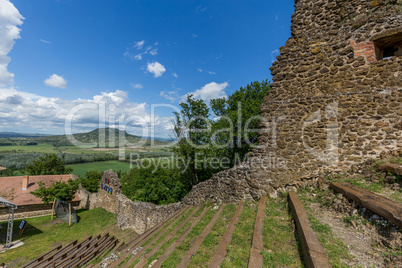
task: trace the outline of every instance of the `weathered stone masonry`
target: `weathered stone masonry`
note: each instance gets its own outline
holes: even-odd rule
[[[154,204],[145,202],[133,201],[129,199],[122,193],[120,180],[115,172],[109,170],[104,172],[102,179],[103,184],[105,179],[109,179],[108,187],[112,187],[113,191],[111,193],[102,189],[100,189],[97,193],[91,194],[84,189],[79,189],[78,194],[81,200],[81,206],[90,209],[101,207],[108,211],[117,215],[118,226],[122,229],[130,228],[140,234],[151,228],[164,219],[175,212],[183,208],[184,204],[178,203],[158,206]]]
[[[251,198],[256,199],[265,194],[275,196],[278,192],[304,178],[315,178],[326,171],[345,170],[367,158],[374,158],[389,154],[400,155],[402,147],[402,56],[402,1],[324,0],[297,0],[295,4],[295,12],[292,17],[292,36],[280,50],[281,54],[271,68],[273,78],[272,89],[260,108],[262,119],[261,124],[264,130],[259,140],[261,147],[250,153],[250,162],[215,175],[212,179],[197,186],[182,202],[195,204],[201,200],[228,200],[237,201],[243,198]]]

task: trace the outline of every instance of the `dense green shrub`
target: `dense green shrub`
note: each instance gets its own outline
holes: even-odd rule
[[[47,187],[45,185],[42,180],[38,183],[40,187],[34,191],[31,191],[30,193],[41,199],[46,204],[52,201],[56,198],[62,201],[71,202],[74,198],[75,194],[78,189],[78,180],[73,180],[71,179],[66,182],[58,181]]]
[[[70,167],[65,167],[65,164],[62,159],[55,154],[46,154],[43,156],[39,157],[39,159],[35,161],[34,161],[25,168],[26,172],[30,174],[31,175],[51,175],[64,174],[68,174],[72,173],[73,169]]]
[[[134,168],[121,180],[123,193],[132,200],[138,201],[151,202],[159,205],[177,202],[181,200],[186,195],[190,189],[187,178],[185,178],[179,169],[159,167],[151,161],[150,165],[146,167],[138,167]]]
[[[85,178],[80,178],[80,182],[83,188],[84,188],[89,191],[89,192],[94,193],[98,191],[103,173],[98,171],[89,171],[85,173]]]

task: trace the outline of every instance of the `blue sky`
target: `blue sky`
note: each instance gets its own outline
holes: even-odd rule
[[[0,41],[0,70],[0,131],[30,132],[62,134],[69,128],[73,132],[81,132],[93,129],[104,124],[121,128],[126,128],[128,132],[139,135],[146,135],[153,131],[155,136],[168,137],[170,133],[172,111],[189,92],[205,100],[229,95],[241,87],[255,80],[271,79],[269,68],[278,54],[278,50],[290,36],[290,22],[294,1],[288,0],[207,1],[129,0],[34,0],[0,0]],[[156,105],[167,107],[152,109]]]

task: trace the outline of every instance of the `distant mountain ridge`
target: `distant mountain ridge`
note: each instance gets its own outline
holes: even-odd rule
[[[99,128],[89,132],[83,133],[77,133],[72,135],[75,140],[81,143],[83,143],[91,147],[101,147],[99,148],[108,147],[119,147],[120,143],[127,145],[151,146],[151,139],[129,134],[124,130],[120,130],[113,128]],[[57,146],[70,146],[75,144],[71,143],[69,137],[66,135],[47,135],[39,134],[30,136],[29,134],[16,133],[10,132],[0,132],[0,138],[29,138],[36,142],[42,142],[51,143]],[[170,143],[167,139],[160,139],[154,138],[154,145],[162,145]],[[121,142],[120,140],[121,136],[125,138]],[[1,133],[4,133],[4,136],[1,136]]]
[[[27,138],[42,137],[51,136],[50,134],[46,134],[32,133],[25,133],[7,132],[0,132],[0,138]]]

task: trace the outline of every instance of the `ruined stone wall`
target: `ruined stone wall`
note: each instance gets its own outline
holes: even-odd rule
[[[78,194],[81,200],[81,206],[90,209],[101,207],[108,211],[117,215],[117,223],[120,228],[123,229],[129,228],[140,234],[151,228],[175,212],[185,207],[185,205],[181,203],[177,203],[158,206],[154,204],[145,202],[132,201],[123,194],[119,178],[116,173],[110,170],[104,172],[99,191],[92,194],[84,189],[79,189]],[[113,190],[109,191],[111,187]]]
[[[261,107],[262,122],[265,132],[260,138],[260,142],[264,147],[253,152],[253,156],[262,159],[272,153],[286,164],[282,167],[265,168],[266,165],[252,169],[261,176],[273,180],[273,186],[277,187],[291,183],[302,178],[333,170],[345,170],[369,157],[378,157],[382,154],[388,154],[402,149],[402,57],[398,56],[382,59],[381,42],[388,42],[387,47],[393,42],[402,41],[402,1],[344,1],[322,0],[316,1],[298,0],[295,5],[295,12],[292,18],[292,36],[280,50],[281,54],[271,68],[273,79],[272,90]]]
[[[24,219],[42,216],[51,215],[52,213],[52,203],[48,204],[42,204],[32,205],[18,206],[14,213],[14,219]],[[0,207],[0,221],[4,221],[8,220],[9,214],[9,208],[7,207]],[[74,208],[75,209],[79,209],[80,205],[80,201],[75,201],[71,203]]]
[[[320,174],[330,171],[347,170],[355,163],[359,163],[368,158],[377,158],[386,154],[402,155],[402,56],[402,0],[377,1],[357,0],[296,0],[295,5],[295,12],[292,17],[292,36],[280,50],[280,54],[271,68],[273,78],[272,89],[260,109],[262,118],[261,123],[263,130],[259,139],[260,147],[251,152],[249,162],[217,174],[209,181],[199,184],[186,197],[183,202],[193,204],[200,200],[232,200],[237,201],[243,198],[255,198],[268,194],[273,196],[293,185],[303,178],[310,178],[316,181]],[[391,46],[396,50],[393,57],[383,58],[385,49]]]

